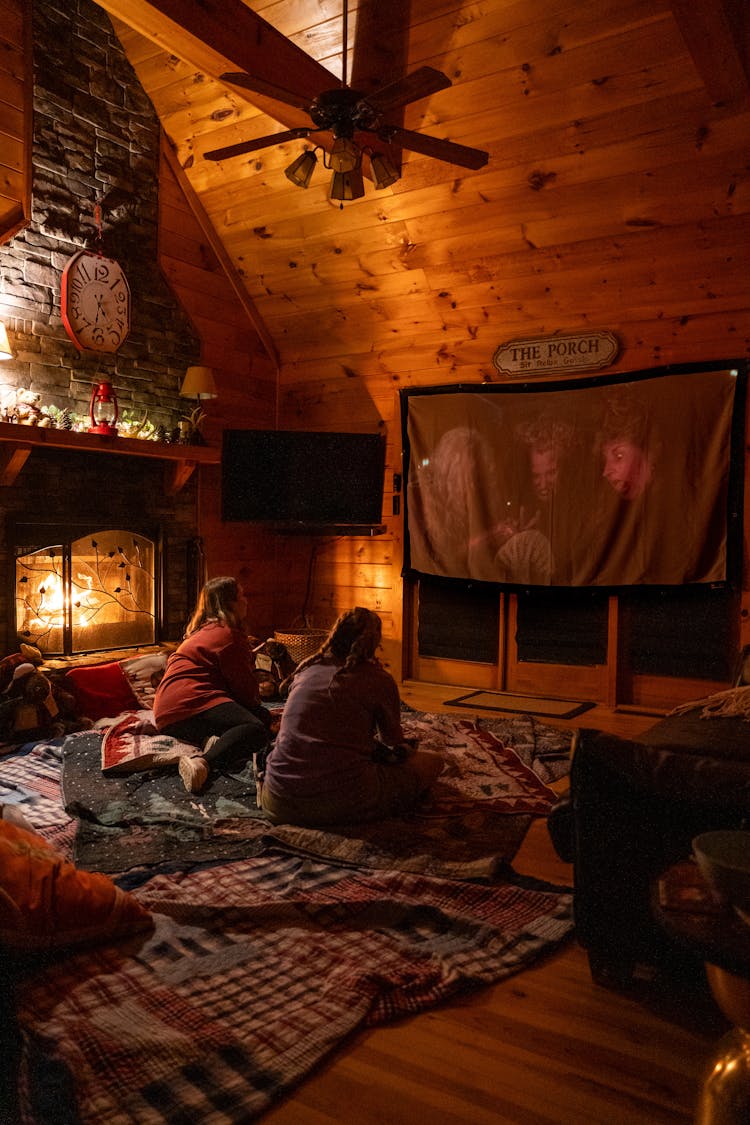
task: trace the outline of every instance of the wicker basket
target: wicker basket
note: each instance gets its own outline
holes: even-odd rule
[[[306,627],[282,631],[276,630],[273,637],[276,641],[284,644],[293,660],[298,663],[317,651],[328,635],[328,631]]]

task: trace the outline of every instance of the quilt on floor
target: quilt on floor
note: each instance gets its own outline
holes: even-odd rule
[[[410,817],[326,830],[271,825],[256,806],[252,765],[246,762],[235,772],[222,767],[201,795],[187,794],[175,770],[103,778],[99,768],[100,736],[88,733],[71,736],[64,746],[63,794],[67,811],[81,817],[74,855],[79,866],[114,873],[135,866],[190,857],[193,862],[256,855],[274,845],[339,863],[376,868],[396,868],[458,878],[487,878],[513,858],[534,816],[546,815],[556,797],[546,783],[564,775],[569,765],[569,733],[525,719],[476,723],[451,715],[409,711],[404,714],[403,728],[425,748],[436,749],[446,759],[445,771],[434,787],[429,800]]]
[[[63,738],[43,742],[26,744],[13,748],[0,759],[0,805],[9,805],[18,809],[53,846],[67,858],[72,858],[77,821],[62,808],[60,780]]]
[[[394,871],[358,871],[271,850],[265,856],[205,867],[191,873],[157,874],[137,889],[138,898],[155,912],[155,931],[145,938],[80,954],[29,979],[19,992],[19,1019],[26,1043],[22,1083],[23,1125],[73,1119],[83,1125],[201,1121],[202,1125],[235,1125],[250,1121],[292,1087],[354,1030],[424,1010],[465,988],[494,982],[522,969],[565,939],[572,931],[570,894],[545,885],[477,885]]]

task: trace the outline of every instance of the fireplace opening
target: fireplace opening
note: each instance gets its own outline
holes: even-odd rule
[[[40,543],[39,531],[15,546],[15,598],[16,630],[19,640],[37,646],[44,655],[65,655],[154,644],[158,638],[159,570],[159,538],[121,529],[104,528],[70,538],[47,535]]]

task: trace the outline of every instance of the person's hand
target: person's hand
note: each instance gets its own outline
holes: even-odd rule
[[[382,764],[398,764],[404,761],[412,749],[404,743],[389,745],[376,740],[375,746],[373,750],[373,760]]]

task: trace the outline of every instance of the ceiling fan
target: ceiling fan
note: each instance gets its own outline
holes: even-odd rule
[[[220,79],[307,112],[311,120],[311,126],[301,126],[205,152],[204,158],[217,161],[241,155],[295,139],[304,139],[318,133],[331,133],[333,140],[324,146],[328,151],[328,162],[324,153],[324,166],[333,170],[331,197],[337,199],[354,199],[364,194],[361,169],[362,154],[369,157],[375,188],[386,187],[400,177],[389,158],[377,151],[378,141],[471,169],[479,169],[488,162],[487,152],[406,129],[388,119],[388,115],[399,108],[451,86],[451,80],[443,73],[427,65],[367,95],[347,85],[347,0],[343,2],[343,46],[342,79],[339,87],[321,91],[313,98],[256,78],[245,72],[225,72]],[[284,172],[296,186],[307,187],[317,162],[314,150],[306,150]]]

